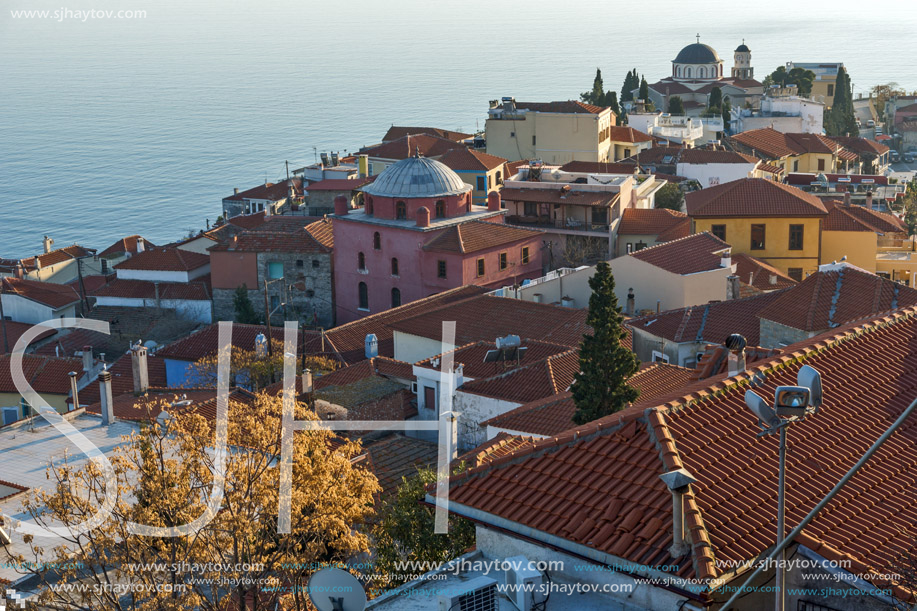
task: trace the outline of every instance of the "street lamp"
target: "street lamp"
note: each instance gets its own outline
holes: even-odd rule
[[[809,365],[805,365],[797,372],[797,386],[781,386],[776,388],[773,406],[752,390],[746,391],[745,398],[746,405],[758,418],[758,423],[762,431],[756,436],[760,437],[780,433],[779,449],[778,513],[777,536],[777,547],[783,542],[785,535],[785,491],[786,445],[787,430],[790,425],[817,413],[822,403],[822,388],[820,373]],[[776,611],[784,611],[785,562],[785,551],[781,549],[776,566]]]

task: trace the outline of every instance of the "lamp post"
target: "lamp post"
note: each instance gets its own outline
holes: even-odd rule
[[[822,402],[822,391],[820,374],[811,366],[803,365],[797,374],[797,386],[779,386],[775,391],[773,406],[752,390],[748,390],[745,395],[745,403],[758,418],[758,424],[762,430],[757,436],[762,437],[779,433],[779,455],[777,529],[776,545],[779,551],[776,561],[776,611],[784,611],[785,569],[785,549],[782,545],[785,538],[785,503],[786,447],[787,431],[790,425],[816,413]]]

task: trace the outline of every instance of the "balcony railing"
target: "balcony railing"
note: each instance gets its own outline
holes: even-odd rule
[[[509,224],[569,230],[589,232],[600,232],[607,233],[610,227],[608,223],[596,223],[585,222],[578,219],[569,218],[563,220],[559,219],[555,220],[549,217],[537,216],[509,215],[506,219]]]

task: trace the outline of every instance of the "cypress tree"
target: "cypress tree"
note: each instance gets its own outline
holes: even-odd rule
[[[610,90],[605,93],[604,105],[610,107],[615,114],[615,115],[620,117],[621,111],[616,92]]]
[[[668,111],[671,115],[680,116],[685,115],[685,110],[683,102],[680,96],[670,96],[668,103]]]
[[[607,261],[600,261],[589,284],[593,292],[590,298],[587,320],[593,331],[593,335],[584,335],[580,348],[580,371],[576,374],[571,390],[576,408],[573,420],[577,424],[584,424],[623,409],[639,397],[639,391],[628,384],[627,380],[639,369],[639,362],[635,353],[620,344],[626,334],[623,328],[623,318],[614,290],[614,279]]]
[[[260,318],[255,311],[254,307],[249,297],[247,286],[244,284],[236,289],[233,299],[233,305],[236,317],[236,322],[243,324],[260,324]]]
[[[596,75],[594,79],[590,102],[597,105],[601,105],[604,97],[604,88],[601,70],[597,67]]]
[[[645,102],[649,103],[649,96],[648,85],[645,76],[641,78],[639,86],[639,98]]]

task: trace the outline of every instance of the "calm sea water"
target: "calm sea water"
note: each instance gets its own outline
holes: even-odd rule
[[[622,2],[605,0],[502,2],[479,0],[434,3],[428,0],[272,1],[85,0],[70,6],[67,0],[7,0],[0,21],[0,256],[24,256],[40,249],[42,234],[52,235],[59,247],[74,242],[102,249],[124,235],[138,233],[158,244],[173,240],[219,216],[221,197],[283,175],[286,159],[296,168],[314,160],[314,150],[350,151],[378,141],[391,124],[428,125],[470,131],[483,126],[488,100],[507,95],[526,100],[569,99],[590,88],[596,67],[602,68],[607,88],[620,89],[625,72],[635,66],[651,81],[669,74],[671,59],[699,33],[732,66],[732,50],[745,38],[759,79],[785,61],[844,61],[858,92],[891,80],[917,91],[917,6],[908,1],[817,0],[807,3],[726,3],[721,0]],[[9,9],[144,10],[146,19],[13,19]]]

